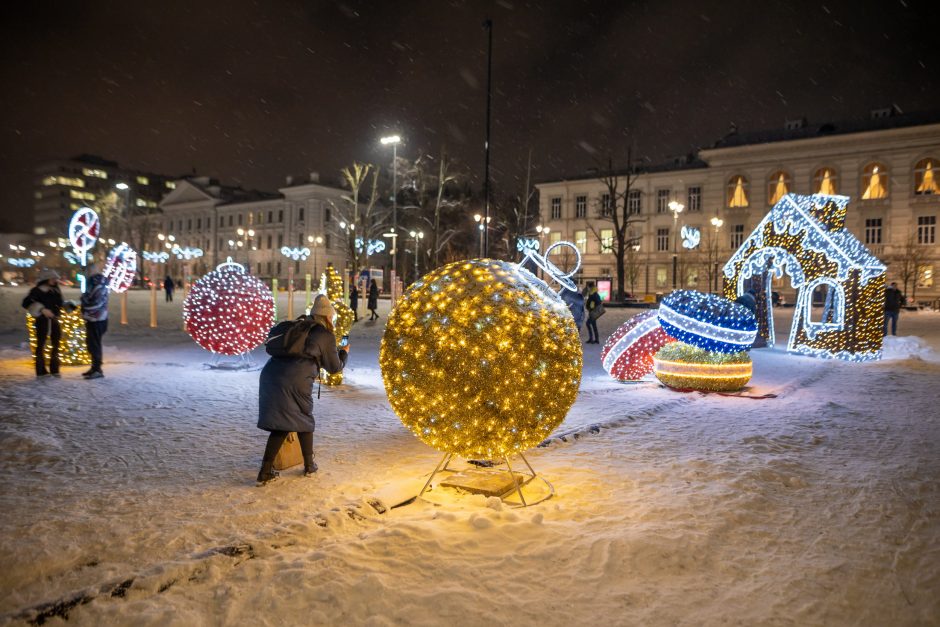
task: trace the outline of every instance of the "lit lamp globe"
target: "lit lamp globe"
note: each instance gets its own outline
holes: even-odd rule
[[[391,313],[381,342],[380,365],[390,404],[401,420],[419,439],[438,450],[465,458],[496,459],[520,453],[540,443],[562,422],[575,399],[580,383],[582,364],[581,342],[573,319],[561,298],[531,273],[512,263],[488,259],[454,262],[429,273],[410,286]]]

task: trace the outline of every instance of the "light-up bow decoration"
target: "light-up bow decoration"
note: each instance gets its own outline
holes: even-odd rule
[[[172,253],[179,259],[187,261],[197,258],[202,257],[204,253],[202,249],[197,247],[197,248],[174,246],[172,249]]]
[[[366,248],[367,255],[369,256],[383,252],[386,248],[386,243],[382,240],[378,240],[370,239]],[[364,241],[363,238],[356,238],[355,243],[356,248],[360,253],[363,249],[363,245]]]
[[[109,252],[105,267],[102,273],[108,280],[108,288],[117,293],[125,292],[130,288],[136,275],[137,252],[123,242]]]
[[[525,253],[528,250],[538,251],[540,247],[539,240],[535,238],[527,238],[521,237],[517,239],[517,251]]]
[[[86,252],[84,262],[77,254],[72,251],[63,251],[63,257],[70,263],[74,265],[87,265],[87,263],[91,261],[91,254]]]
[[[701,230],[695,227],[683,226],[680,231],[683,240],[682,244],[685,249],[694,249],[699,246],[701,239]]]
[[[306,260],[310,254],[310,249],[306,247],[300,248],[292,248],[284,245],[280,250],[283,255],[295,261],[302,260]]]
[[[169,254],[164,251],[153,252],[147,251],[143,251],[142,255],[145,260],[151,263],[166,263],[169,259]]]
[[[16,267],[25,268],[32,267],[36,263],[35,259],[29,258],[8,258],[7,260],[12,266]]]
[[[581,266],[581,255],[579,250],[575,244],[565,241],[560,241],[554,243],[548,247],[543,256],[534,250],[528,249],[524,251],[525,257],[519,266],[524,266],[525,262],[531,261],[553,279],[565,288],[572,291],[578,291],[577,285],[572,281],[570,277],[576,274]],[[566,273],[549,260],[549,256],[554,249],[560,247],[568,247],[575,253],[575,262],[572,269]]]

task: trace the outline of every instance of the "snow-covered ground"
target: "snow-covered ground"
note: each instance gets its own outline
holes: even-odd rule
[[[428,499],[389,509],[416,493],[440,457],[404,429],[387,404],[376,357],[388,303],[379,322],[355,325],[346,385],[324,391],[316,403],[318,475],[308,480],[292,469],[267,488],[253,486],[266,434],[255,428],[258,373],[205,370],[208,356],[180,330],[180,303],[159,303],[160,328],[147,328],[147,293],[130,294],[130,326],[118,325],[118,300],[113,298],[111,330],[105,337],[105,379],[84,382],[72,367],[59,380],[32,377],[18,288],[0,291],[0,623],[67,615],[69,624],[639,624],[923,625],[940,621],[940,314],[905,312],[887,350],[890,359],[867,365],[793,357],[777,349],[755,351],[751,394],[777,394],[764,400],[671,392],[652,381],[629,385],[612,382],[599,366],[600,346],[585,346],[585,373],[579,398],[550,445],[532,451],[528,459],[555,487],[555,497],[529,509],[509,509],[498,501],[435,490]],[[599,326],[604,337],[636,310],[610,310]]]

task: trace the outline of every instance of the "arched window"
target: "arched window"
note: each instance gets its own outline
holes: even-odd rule
[[[888,197],[889,181],[888,168],[881,163],[873,162],[865,166],[863,170],[862,183],[863,190],[862,199],[867,200],[883,199]]]
[[[823,194],[834,195],[838,193],[837,180],[837,176],[835,170],[829,167],[822,167],[815,171],[813,182],[813,187],[814,193]]]
[[[832,278],[822,277],[805,284],[801,291],[801,296],[804,300],[803,325],[808,338],[812,340],[819,331],[843,331],[845,319],[845,296],[843,287]]]
[[[748,207],[749,203],[747,194],[748,188],[748,182],[745,176],[740,175],[736,175],[729,180],[728,187],[728,208]]]
[[[790,175],[785,171],[780,170],[774,173],[768,178],[768,204],[772,206],[776,204],[782,197],[788,193],[791,183]]]
[[[932,158],[926,158],[921,160],[915,165],[914,174],[914,193],[917,195],[931,195],[940,194],[940,181],[938,181],[937,160]]]

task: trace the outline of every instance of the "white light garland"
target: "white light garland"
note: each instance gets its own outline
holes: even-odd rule
[[[178,259],[186,261],[201,257],[204,255],[204,251],[200,248],[181,247],[177,245],[172,248],[172,252]]]
[[[306,260],[309,256],[311,251],[308,247],[299,248],[295,248],[284,246],[279,250],[283,255],[295,261],[302,260]]]
[[[166,263],[169,259],[169,254],[164,251],[153,252],[147,251],[143,251],[142,255],[145,260],[152,263]]]
[[[682,226],[680,232],[680,234],[683,240],[682,244],[685,249],[694,249],[699,246],[701,238],[701,232],[698,228],[689,226]]]

